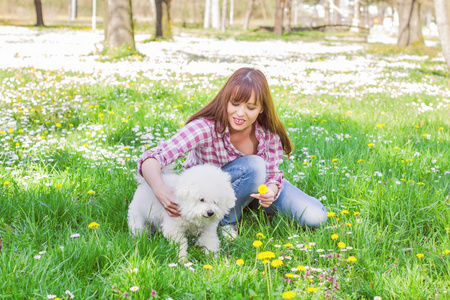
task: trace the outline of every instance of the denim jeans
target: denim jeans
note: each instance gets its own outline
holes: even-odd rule
[[[264,184],[266,177],[266,165],[264,159],[255,155],[249,155],[237,159],[221,168],[231,175],[231,182],[237,199],[235,207],[221,220],[221,225],[228,225],[226,224],[236,225],[242,214],[243,209],[248,206],[259,206],[258,200],[249,195],[257,192],[259,185]],[[267,208],[262,208],[269,214],[279,213],[293,217],[302,225],[310,227],[318,227],[326,223],[327,217],[327,213],[325,208],[321,202],[303,192],[286,180],[284,180],[284,186],[278,198]]]

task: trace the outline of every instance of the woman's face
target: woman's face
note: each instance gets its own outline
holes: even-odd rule
[[[254,91],[250,98],[247,102],[241,103],[233,102],[232,98],[228,103],[227,110],[229,129],[230,133],[243,132],[246,130],[250,130],[253,124],[256,120],[258,116],[262,111],[261,105],[256,103]]]

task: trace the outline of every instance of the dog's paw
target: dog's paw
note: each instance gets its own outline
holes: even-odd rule
[[[178,260],[180,264],[184,264],[183,265],[189,262],[189,259],[185,256],[180,256]]]

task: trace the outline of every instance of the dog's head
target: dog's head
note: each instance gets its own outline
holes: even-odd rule
[[[175,194],[178,200],[181,215],[185,218],[202,222],[207,219],[217,219],[221,220],[230,209],[234,207],[236,198],[230,180],[230,175],[219,168],[211,165],[199,165],[191,168],[185,171],[181,174],[177,185],[175,189]]]

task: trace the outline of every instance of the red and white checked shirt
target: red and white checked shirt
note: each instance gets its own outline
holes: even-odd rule
[[[186,169],[195,165],[210,164],[221,167],[245,155],[235,148],[231,142],[228,127],[222,135],[216,133],[214,121],[200,118],[193,120],[184,126],[174,135],[168,140],[158,143],[158,146],[151,149],[143,153],[138,162],[137,169],[138,173],[142,176],[142,163],[149,158],[155,158],[160,164],[163,167],[174,162],[178,158],[184,157],[189,153],[187,158],[182,165]],[[283,147],[279,136],[265,129],[255,122],[255,133],[256,137],[259,142],[256,155],[262,157],[266,163],[266,185],[272,183],[277,185],[279,189],[278,196],[283,187],[283,181],[284,177],[283,173],[279,168],[283,153]]]

